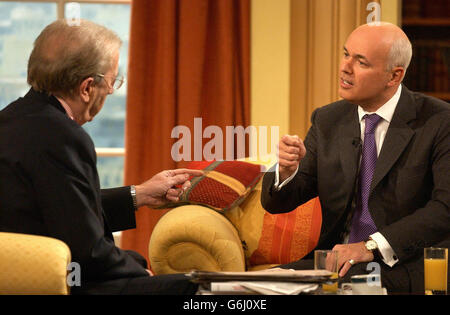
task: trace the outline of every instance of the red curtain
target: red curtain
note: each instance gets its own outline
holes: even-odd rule
[[[250,119],[250,0],[133,0],[132,4],[128,75],[127,108],[125,143],[126,148],[125,167],[125,184],[139,184],[162,170],[184,167],[186,162],[175,162],[171,155],[171,147],[178,139],[171,139],[172,129],[176,126],[185,125],[194,133],[194,117],[202,117],[202,127],[213,125],[221,127],[225,136],[225,126],[249,126]],[[147,258],[148,254],[148,243],[153,227],[166,211],[143,208],[136,213],[138,228],[123,232],[122,241],[122,248],[136,250]]]

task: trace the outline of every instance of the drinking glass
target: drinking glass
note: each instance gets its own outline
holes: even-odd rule
[[[431,247],[424,249],[424,273],[425,295],[447,295],[447,279],[448,257],[448,248],[435,248]]]
[[[314,255],[314,269],[319,270],[327,270],[332,272],[331,280],[332,279],[334,280],[338,278],[338,252],[330,250],[315,250]],[[338,282],[336,281],[330,284],[324,283],[322,286],[322,290],[326,293],[336,293],[338,286]]]

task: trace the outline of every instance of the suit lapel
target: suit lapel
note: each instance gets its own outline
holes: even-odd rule
[[[357,172],[359,160],[359,152],[360,126],[357,111],[357,106],[349,103],[347,105],[352,108],[343,118],[343,122],[338,130],[339,138],[339,152],[340,160],[345,178],[346,190],[350,194],[352,193],[355,182],[355,176]]]
[[[373,190],[380,182],[392,167],[407,146],[415,132],[409,127],[408,122],[416,118],[416,109],[414,100],[412,94],[403,85],[402,89],[402,93],[387,132],[380,154],[377,161],[371,185],[370,194]]]

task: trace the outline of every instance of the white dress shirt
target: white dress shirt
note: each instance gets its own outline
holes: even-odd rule
[[[400,85],[393,97],[389,100],[376,111],[374,112],[366,112],[358,105],[358,113],[361,130],[361,138],[363,142],[364,140],[365,120],[363,119],[363,115],[376,113],[378,115],[382,118],[376,127],[375,132],[375,138],[377,149],[377,156],[379,156],[387,131],[397,105],[401,94],[402,86]],[[377,243],[383,261],[391,267],[397,263],[398,259],[390,245],[381,233],[377,232],[369,236]],[[296,170],[293,175],[292,175],[280,184],[279,181],[279,166],[277,163],[274,187],[277,191],[280,189],[292,180],[292,178],[296,175],[298,168]],[[348,236],[344,239],[344,243],[348,243]]]

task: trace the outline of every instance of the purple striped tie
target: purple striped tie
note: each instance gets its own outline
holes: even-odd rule
[[[360,167],[359,182],[359,191],[356,210],[353,216],[349,239],[349,243],[354,243],[366,240],[369,236],[377,231],[377,229],[368,209],[368,200],[370,191],[370,187],[376,164],[377,158],[377,151],[374,133],[376,127],[381,118],[381,117],[376,114],[369,115],[365,115],[365,127],[364,140]]]

